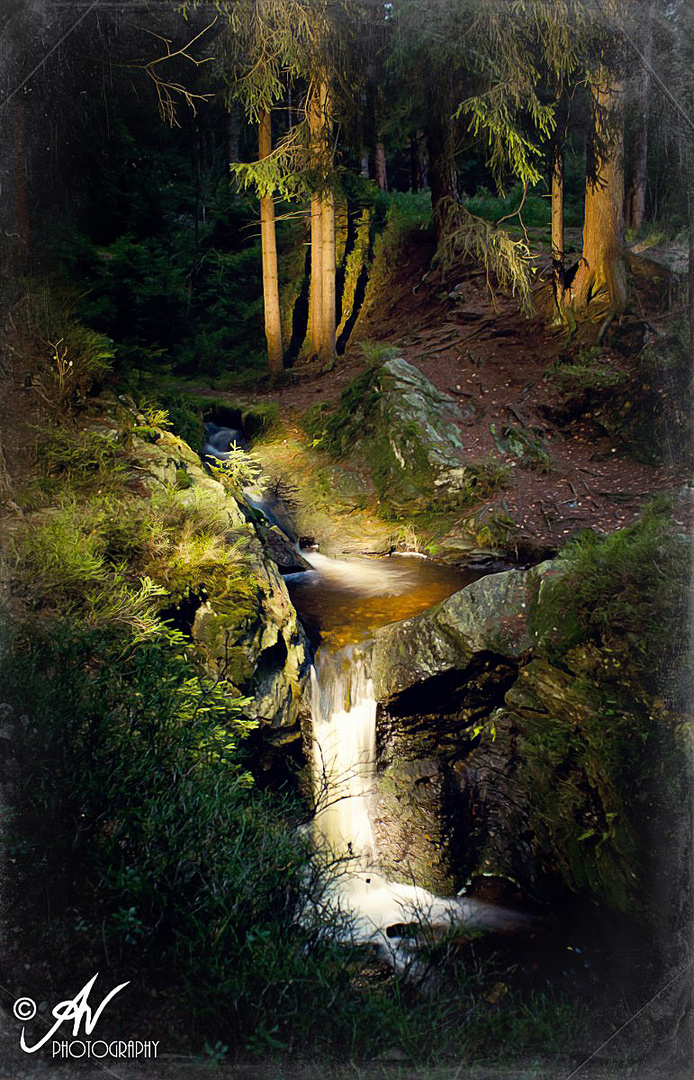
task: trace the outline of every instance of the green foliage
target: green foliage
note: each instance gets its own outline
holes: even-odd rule
[[[158,399],[167,411],[171,430],[194,450],[201,451],[204,440],[204,428],[202,420],[202,411],[195,399],[183,395],[167,394],[158,394]]]
[[[521,467],[546,475],[551,471],[551,459],[544,442],[544,438],[541,429],[529,429],[508,424],[502,426],[501,431],[497,433],[495,424],[491,424],[490,429],[495,445],[501,453],[517,458]]]
[[[368,366],[379,365],[399,355],[399,351],[396,347],[377,342],[362,341],[360,344],[361,353]]]
[[[38,447],[39,466],[45,476],[58,478],[72,489],[99,488],[103,490],[117,490],[122,487],[128,468],[124,448],[112,439],[95,431],[87,429],[71,429],[64,426],[54,425],[41,429]]]
[[[83,291],[79,306],[80,316],[97,330],[109,332],[118,343],[117,373],[128,381],[136,373],[156,371],[158,377],[168,368],[214,375],[264,364],[260,243],[243,231],[252,218],[251,209],[238,199],[232,202],[227,184],[222,195],[209,199],[207,226],[199,231],[198,247],[192,229],[181,227],[181,216],[189,213],[190,195],[181,191],[179,204],[168,209],[163,223],[154,221],[151,235],[140,237],[128,232],[101,248],[80,237],[80,251],[90,248],[90,259],[70,255],[77,242],[72,239],[61,252],[66,268]]]
[[[217,461],[208,458],[208,465],[214,477],[227,486],[232,493],[239,494],[244,487],[258,482],[260,477],[260,467],[242,448],[232,443],[228,456],[225,460]]]
[[[495,194],[482,187],[478,188],[474,196],[465,199],[465,207],[472,214],[495,224],[502,218],[516,215],[519,211],[523,224],[527,227],[548,228],[551,217],[551,203],[549,197],[539,189],[523,198],[524,191],[521,185],[515,185],[505,195]],[[579,199],[565,199],[564,217],[566,227],[581,227],[583,220],[583,210]]]
[[[322,404],[313,405],[302,415],[301,422],[307,434],[313,439],[313,444],[336,458],[341,458],[354,447],[356,433],[355,418],[357,411],[360,417],[359,426],[362,434],[368,433],[370,421],[375,418],[379,404],[381,368],[379,363],[372,363],[352,381],[342,394],[336,410]]]
[[[505,231],[470,213],[466,205],[451,201],[441,207],[441,233],[435,260],[444,272],[461,259],[471,259],[480,263],[485,269],[489,289],[493,299],[497,288],[508,291],[519,299],[521,309],[528,315],[532,310],[530,291],[534,269],[531,262],[531,252],[525,240],[515,240]]]
[[[627,380],[627,372],[610,364],[609,359],[599,347],[595,346],[580,352],[576,361],[567,363],[558,363],[547,372],[547,376],[562,392],[567,402],[571,401],[573,397],[592,390],[608,390],[618,387]]]
[[[667,500],[657,500],[645,509],[638,523],[605,537],[587,532],[563,549],[559,560],[564,575],[547,584],[533,618],[538,630],[540,647],[553,659],[561,659],[573,646],[590,642],[617,650],[626,660],[624,677],[628,679],[630,670],[635,670],[648,686],[656,686],[667,672],[671,678],[670,691],[676,694],[681,687],[686,670],[687,654],[686,622],[690,608],[690,547],[669,518],[670,506]]]
[[[59,414],[83,404],[92,386],[110,371],[115,355],[113,342],[103,334],[84,326],[75,315],[76,301],[72,295],[54,285],[47,284],[35,292],[28,293],[14,305],[10,320],[9,348],[20,358],[23,371],[30,377],[31,385],[43,403]]]
[[[557,678],[537,660],[524,669],[520,686],[512,692],[514,703],[522,703],[522,748],[519,769],[524,790],[534,793],[529,811],[537,845],[546,853],[551,852],[561,878],[571,889],[603,899],[612,909],[642,913],[643,891],[639,886],[642,870],[642,857],[637,838],[638,805],[634,799],[635,789],[642,792],[648,778],[643,756],[646,746],[655,751],[654,724],[645,711],[622,695],[607,691],[578,671],[569,683]],[[549,715],[537,703],[536,693],[549,690]]]

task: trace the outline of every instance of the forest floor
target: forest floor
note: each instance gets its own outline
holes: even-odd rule
[[[501,513],[515,524],[514,534],[538,548],[556,548],[584,527],[608,533],[633,523],[643,504],[656,493],[681,489],[687,480],[687,468],[668,463],[652,465],[636,459],[620,440],[605,433],[585,411],[567,419],[560,387],[551,375],[563,361],[582,361],[599,331],[599,323],[567,350],[567,328],[551,328],[541,316],[524,317],[515,298],[499,295],[492,299],[483,270],[469,265],[452,269],[444,279],[431,269],[432,247],[423,233],[421,241],[409,245],[369,311],[361,315],[346,351],[329,371],[321,371],[316,363],[299,363],[280,384],[241,395],[249,402],[276,402],[282,420],[293,426],[310,405],[335,402],[352,379],[367,365],[361,347],[364,342],[396,347],[398,354],[421,370],[435,386],[457,400],[461,407],[461,434],[466,457],[474,463],[498,452],[494,437],[507,426],[530,432],[548,453],[550,464],[546,472],[525,468],[508,458],[513,474],[510,484],[486,504],[489,513]],[[634,307],[652,339],[673,321],[672,281],[665,289],[652,264],[631,257]],[[604,344],[600,347],[599,366],[609,374],[630,368],[623,352]],[[679,502],[677,524],[692,525],[692,498]],[[186,392],[225,399],[230,393],[186,383]],[[540,274],[534,297],[546,308],[548,288]]]

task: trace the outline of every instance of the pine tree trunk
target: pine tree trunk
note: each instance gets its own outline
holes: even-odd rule
[[[311,349],[312,355],[317,356],[321,353],[323,309],[322,288],[323,282],[322,259],[323,244],[322,227],[322,212],[323,208],[321,199],[317,197],[311,200],[311,262],[310,285],[310,309]]]
[[[420,189],[420,183],[418,161],[418,145],[417,132],[413,130],[410,134],[409,145],[410,169],[410,191],[416,194]]]
[[[417,141],[419,184],[420,189],[425,189],[429,186],[428,173],[428,155],[425,134],[420,128],[416,133]]]
[[[231,102],[229,108],[229,112],[227,124],[227,166],[238,163],[241,160],[240,155],[240,141],[241,121],[239,107],[235,102]]]
[[[15,126],[14,171],[15,205],[15,225],[18,235],[15,264],[17,273],[21,275],[27,273],[29,250],[29,209],[26,125],[26,107],[22,90],[16,95],[14,112]]]
[[[323,310],[319,356],[324,365],[332,363],[335,353],[336,306],[336,267],[335,244],[335,211],[333,194],[329,192],[324,195],[322,202],[322,257],[321,261],[322,279],[322,306]]]
[[[594,147],[602,147],[600,151],[593,149],[586,185],[582,259],[571,289],[573,305],[577,312],[585,314],[592,301],[604,294],[608,311],[620,313],[625,309],[627,294],[626,278],[623,258],[624,244],[623,194],[624,189],[622,111],[623,87],[602,71],[591,87],[594,122]]]
[[[385,149],[382,141],[377,141],[375,147],[375,179],[380,190],[387,192],[388,188]]]
[[[311,202],[311,270],[310,303],[311,345],[313,355],[318,356],[324,365],[330,364],[335,355],[336,297],[335,217],[334,198],[329,187],[332,164],[332,125],[329,88],[326,79],[319,79],[312,91],[307,110],[311,145],[321,186]]]
[[[21,276],[27,272],[29,257],[30,205],[28,183],[27,126],[25,91],[20,89],[15,95],[12,110],[14,145],[13,170],[14,220],[12,231],[18,235],[12,258],[14,272]],[[12,88],[20,83],[24,73],[22,61],[23,47],[23,28],[19,17],[9,19],[9,35],[8,33],[10,85]]]
[[[441,240],[445,223],[451,204],[458,201],[458,194],[453,159],[452,136],[450,128],[449,114],[436,102],[430,112],[427,134],[427,140],[429,163],[428,169],[432,206],[437,242]]]
[[[653,52],[653,28],[655,13],[655,0],[650,0],[642,36],[642,49],[645,62],[638,71],[637,118],[637,127],[634,137],[631,164],[631,174],[625,202],[625,215],[627,224],[635,230],[640,229],[645,219],[648,172],[648,126],[650,106],[650,91],[651,81],[650,68]]]
[[[283,368],[283,353],[279,293],[274,204],[273,196],[269,195],[260,197],[262,266],[265,331],[267,346],[269,368],[271,372],[280,372]],[[259,161],[268,156],[272,152],[270,111],[264,111],[259,118]]]
[[[551,233],[554,301],[561,312],[563,306],[565,262],[564,227],[564,189],[565,185],[564,166],[564,146],[566,119],[565,103],[563,99],[558,103],[557,114],[557,121],[552,151],[551,200]]]

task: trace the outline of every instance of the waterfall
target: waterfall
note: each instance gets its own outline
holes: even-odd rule
[[[376,849],[370,817],[369,804],[375,777],[376,706],[373,683],[367,673],[367,659],[360,647],[349,647],[334,654],[321,651],[312,673],[313,737],[313,774],[316,839],[335,855],[354,857],[366,870],[376,857]]]
[[[438,897],[419,886],[389,881],[378,869],[378,852],[370,819],[376,778],[376,724],[377,706],[369,670],[370,651],[368,643],[332,651],[320,648],[312,675],[313,744],[312,749],[313,783],[316,809],[314,831],[317,847],[334,859],[344,859],[344,869],[335,879],[332,896],[337,906],[352,918],[351,939],[372,942],[397,970],[417,971],[410,941],[399,936],[397,926],[420,923],[442,927],[463,925],[468,928],[505,928],[517,921],[514,915],[480,902],[456,897]]]

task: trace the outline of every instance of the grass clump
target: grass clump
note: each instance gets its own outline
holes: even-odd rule
[[[113,439],[89,429],[72,429],[58,425],[41,429],[38,451],[39,466],[43,476],[57,478],[73,490],[82,490],[92,488],[118,489],[122,486],[128,471],[127,456],[123,447]]]
[[[624,355],[618,368],[603,350],[597,347],[582,351],[574,362],[557,362],[545,375],[561,392],[562,404],[555,412],[559,421],[569,422],[578,417],[584,417],[638,461],[653,465],[666,461],[687,462],[691,460],[692,444],[692,422],[691,418],[692,380],[687,327],[683,323],[673,326],[668,334],[655,337],[645,346]]]
[[[549,474],[551,470],[551,459],[544,443],[544,437],[540,429],[529,429],[508,424],[503,425],[500,432],[497,432],[495,424],[491,424],[490,429],[494,442],[498,450],[505,455],[511,456],[517,459],[521,467],[545,475]]]
[[[61,415],[83,405],[93,385],[103,379],[111,369],[115,356],[115,346],[106,335],[83,325],[75,315],[75,301],[65,290],[45,286],[22,297],[11,309],[8,346],[20,359],[23,371],[29,373],[33,390],[45,407],[55,414]]]
[[[546,372],[547,377],[560,391],[567,401],[589,391],[611,390],[623,384],[628,378],[627,372],[610,364],[609,359],[600,347],[594,346],[580,352],[576,360],[571,362],[558,362]]]
[[[685,673],[687,626],[691,585],[691,549],[670,518],[671,501],[659,498],[648,506],[637,523],[605,537],[587,531],[565,547],[558,558],[563,575],[548,583],[534,616],[541,644],[551,659],[561,659],[575,646],[588,643],[617,650],[625,661],[625,678],[632,669],[651,687],[666,674],[675,675],[675,685],[680,685]]]

